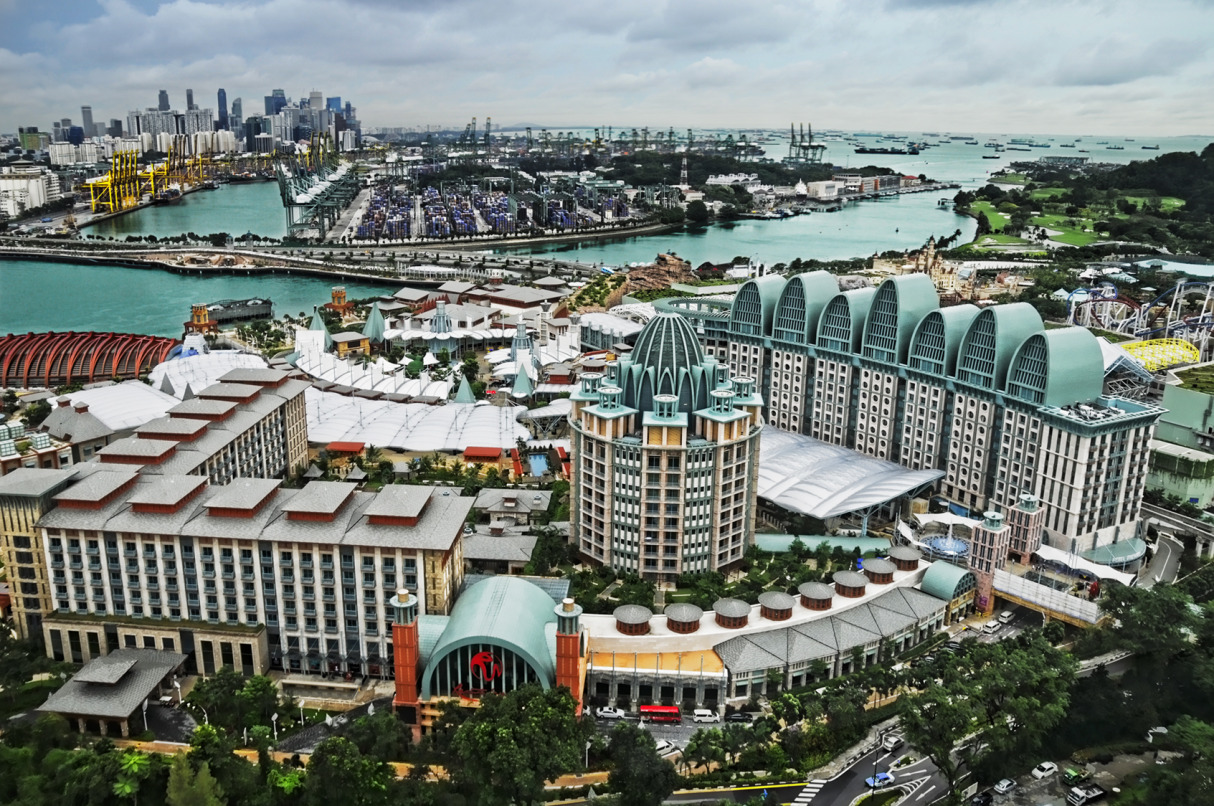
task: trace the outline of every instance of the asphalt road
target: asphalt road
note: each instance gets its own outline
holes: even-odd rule
[[[1157,541],[1155,553],[1145,573],[1143,573],[1138,583],[1140,587],[1149,588],[1158,582],[1171,583],[1176,579],[1183,550],[1183,546],[1180,541],[1173,537],[1161,535]]]

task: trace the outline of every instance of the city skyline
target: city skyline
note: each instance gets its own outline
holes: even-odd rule
[[[493,116],[498,126],[537,125],[553,128],[615,125],[782,129],[791,120],[809,120],[817,128],[1180,135],[1214,132],[1208,87],[1214,84],[1214,54],[1199,32],[1214,29],[1214,9],[1183,0],[1154,4],[1148,11],[1135,4],[1094,2],[981,4],[955,0],[886,0],[878,12],[834,2],[745,8],[731,3],[618,3],[606,9],[464,1],[441,5],[421,2],[404,10],[382,0],[355,0],[319,5],[307,0],[272,0],[257,3],[127,0],[53,7],[31,19],[12,0],[0,3],[0,66],[24,79],[0,87],[0,132],[49,123],[88,104],[102,120],[154,105],[160,88],[182,109],[186,88],[199,91],[200,106],[211,107],[219,86],[231,97],[260,98],[278,86],[297,99],[309,89],[359,99],[360,117],[369,127],[461,127],[473,117]],[[283,19],[324,20],[281,36]]]

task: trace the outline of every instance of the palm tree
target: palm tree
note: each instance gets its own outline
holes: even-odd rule
[[[732,723],[724,726],[721,732],[722,748],[725,752],[726,758],[730,763],[736,762],[737,758],[745,748],[754,738],[750,727],[744,724]]]
[[[724,750],[721,742],[722,738],[721,731],[714,729],[699,729],[693,735],[682,752],[681,757],[682,763],[689,773],[702,765],[707,772],[708,765],[714,762],[721,762],[724,758]]]

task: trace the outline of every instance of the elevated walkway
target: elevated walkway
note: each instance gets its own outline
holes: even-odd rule
[[[1106,617],[1096,603],[1071,595],[1065,583],[1056,583],[1064,587],[1057,587],[1001,570],[996,570],[994,574],[994,590],[997,596],[1006,601],[1043,614],[1048,618],[1055,619],[1083,628],[1098,626]]]

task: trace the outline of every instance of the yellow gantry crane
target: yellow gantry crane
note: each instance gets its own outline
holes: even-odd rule
[[[131,150],[114,152],[110,171],[105,175],[88,183],[91,211],[105,213],[118,212],[138,205],[146,194],[151,197],[175,184],[182,190],[191,185],[199,184],[209,178],[213,167],[209,156],[204,155],[188,158],[185,135],[173,137],[166,160],[156,165],[149,165],[141,171],[138,166],[138,152]]]

